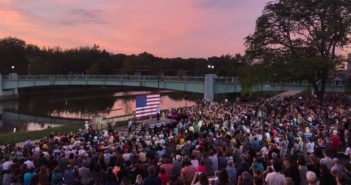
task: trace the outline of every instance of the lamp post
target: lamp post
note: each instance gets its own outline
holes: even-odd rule
[[[14,73],[15,71],[15,66],[13,64],[11,67],[10,73]]]
[[[9,78],[14,79],[15,77],[15,66],[13,65],[11,65],[9,74]]]
[[[214,69],[214,65],[210,65],[210,64],[206,67],[209,69]]]
[[[209,72],[212,73],[214,69],[214,65],[209,64],[207,67]]]

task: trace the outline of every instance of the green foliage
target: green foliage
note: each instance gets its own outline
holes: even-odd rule
[[[0,145],[16,143],[24,141],[29,138],[33,140],[40,139],[44,138],[49,136],[51,132],[60,133],[68,133],[73,131],[77,131],[79,128],[83,128],[83,126],[85,124],[68,124],[63,126],[37,131],[28,131],[13,133],[4,133],[0,134]]]
[[[100,59],[94,63],[87,71],[87,74],[101,75],[104,74],[112,74],[113,72],[113,66],[112,62],[106,59]]]
[[[261,87],[267,82],[271,81],[274,77],[276,75],[269,74],[266,72],[268,67],[267,67],[266,63],[261,63],[259,64],[255,64],[247,67],[242,70],[240,74],[240,82],[243,94],[249,94],[253,91],[256,86],[261,86]]]
[[[211,57],[207,59],[201,58],[191,58],[187,59],[179,58],[160,58],[146,52],[141,53],[137,55],[113,54],[101,49],[97,45],[81,47],[64,50],[58,47],[50,48],[40,48],[31,44],[27,44],[23,41],[19,39],[9,37],[9,38],[0,39],[0,73],[7,74],[11,72],[15,72],[21,74],[29,74],[38,75],[55,74],[59,75],[66,74],[94,74],[98,75],[119,74],[133,74],[137,71],[142,71],[146,75],[160,75],[161,73],[165,75],[181,75],[183,71],[188,75],[202,76],[207,73],[215,73],[221,76],[239,76],[239,70],[247,64],[245,58],[239,54],[233,56],[229,55],[225,55],[218,57]],[[208,64],[214,65],[216,69],[207,69]],[[15,69],[11,71],[11,65],[15,65]]]
[[[255,32],[246,38],[247,49],[246,54],[251,59],[258,59],[262,61],[271,63],[272,69],[277,65],[282,67],[278,77],[284,79],[287,77],[300,80],[306,80],[311,83],[318,97],[322,99],[324,96],[326,83],[328,79],[334,72],[336,66],[341,62],[341,57],[336,54],[336,50],[344,47],[350,44],[351,25],[351,1],[347,0],[277,0],[267,4],[264,9],[262,15],[257,19]],[[286,76],[280,76],[280,74],[289,74]]]
[[[16,38],[8,37],[6,38],[0,39],[0,73],[8,73],[12,72],[11,66],[15,66],[16,71],[19,73],[24,73],[27,69],[27,65],[28,61],[26,58],[25,52],[26,48],[26,43],[22,40]]]

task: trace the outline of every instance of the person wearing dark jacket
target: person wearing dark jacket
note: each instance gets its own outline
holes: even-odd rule
[[[320,185],[336,185],[337,183],[335,179],[332,175],[327,166],[323,164],[321,164],[320,167],[321,174],[320,177]]]
[[[159,176],[157,176],[157,172],[155,167],[154,166],[150,166],[148,169],[148,174],[149,176],[145,178],[144,183],[144,185],[161,185],[161,180]]]

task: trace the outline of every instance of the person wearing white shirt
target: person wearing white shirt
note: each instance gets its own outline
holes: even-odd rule
[[[122,157],[124,160],[125,161],[130,161],[132,154],[130,153],[124,153],[122,156]]]
[[[346,149],[344,154],[346,155],[344,156],[349,156],[351,153],[351,146],[348,146]]]
[[[214,153],[213,152],[211,156],[210,154],[209,160],[210,158],[212,165],[212,169],[215,171],[219,170],[218,169],[218,159],[216,154]]]
[[[30,147],[34,144],[33,143],[30,139],[27,139],[24,144],[25,146]]]
[[[270,134],[271,133],[267,132],[265,134],[267,140],[271,139],[270,138]]]
[[[309,139],[306,145],[306,150],[308,154],[313,154],[314,152],[315,143],[313,142]]]
[[[71,151],[68,149],[66,149],[64,153],[65,153],[65,158],[69,158],[69,157],[72,152],[73,151]]]
[[[27,169],[34,169],[35,168],[34,164],[31,160],[27,159],[24,163],[26,165]]]
[[[285,183],[285,175],[281,174],[280,172],[282,167],[280,163],[276,162],[275,163],[274,161],[273,166],[274,171],[270,173],[268,173],[265,179],[266,184],[269,185],[284,185]]]
[[[79,156],[86,156],[86,150],[84,149],[80,149],[78,152]]]
[[[266,145],[265,145],[261,148],[260,152],[263,157],[267,157],[269,153],[269,151]]]
[[[10,168],[12,164],[14,164],[12,160],[8,160],[10,159],[8,157],[6,160],[2,165],[2,170],[4,171],[8,171]]]

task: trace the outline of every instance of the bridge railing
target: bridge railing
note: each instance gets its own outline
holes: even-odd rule
[[[16,76],[16,79],[13,76],[9,75],[8,76],[4,75],[2,79],[14,80],[74,80],[110,80],[133,81],[157,81],[161,82],[166,81],[179,81],[183,82],[190,81],[204,82],[205,78],[201,76],[146,76],[142,75],[138,76],[134,75],[20,75]],[[282,86],[286,85],[307,86],[310,84],[306,81],[293,81],[283,80],[285,81],[272,82],[268,82],[261,84],[264,86]],[[218,76],[214,78],[215,82],[228,83],[239,84],[241,80],[237,77],[218,77]],[[327,86],[344,86],[344,82],[341,80],[331,80],[327,82]]]
[[[279,86],[285,85],[287,86],[291,85],[289,86],[312,86],[309,82],[305,81],[281,81],[277,82],[272,82],[264,84],[264,85]],[[331,80],[327,82],[326,85],[327,86],[343,87],[345,85],[343,81],[341,80]]]
[[[148,76],[116,75],[18,75],[16,79],[19,80],[120,80],[141,81],[145,81],[149,80],[160,81],[204,81],[204,77],[194,76]],[[16,80],[10,76],[3,76],[3,79],[5,79]]]
[[[213,80],[215,80],[215,82],[219,82],[230,83],[240,83],[240,79],[237,77],[217,77]]]

